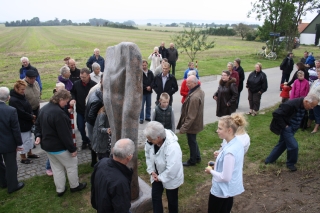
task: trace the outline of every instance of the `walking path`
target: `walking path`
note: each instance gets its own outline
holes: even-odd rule
[[[204,124],[213,123],[219,119],[215,116],[216,112],[216,103],[212,96],[216,91],[218,87],[220,76],[208,76],[204,77],[200,77],[202,91],[203,89],[205,93],[204,120]],[[281,100],[279,94],[279,85],[281,77],[281,72],[278,67],[264,70],[267,76],[268,80],[268,91],[262,95],[261,105],[261,109],[267,108],[272,106]],[[33,153],[40,155],[40,159],[33,159],[33,164],[21,164],[19,155],[17,156],[18,168],[18,179],[20,180],[27,179],[36,175],[45,175],[45,166],[47,159],[45,152],[41,149],[40,145],[33,149]],[[173,106],[175,117],[176,126],[180,117],[181,106],[181,102],[180,89],[173,97]],[[247,90],[245,87],[241,94],[240,99],[239,107],[237,112],[246,112],[249,110],[249,106],[247,98],[248,96]],[[91,151],[87,149],[85,150],[78,151],[78,163],[80,164],[84,163],[91,162]],[[138,148],[143,148],[145,139],[142,132],[147,122],[143,122],[145,123],[139,125],[139,135]],[[75,131],[76,135],[77,147],[81,147],[82,143],[80,134],[77,129]],[[152,107],[154,107],[154,103],[157,95],[153,92],[152,99]],[[246,76],[245,83],[250,71],[245,73]],[[182,80],[178,80],[178,84],[181,85]],[[42,107],[47,102],[41,104]]]

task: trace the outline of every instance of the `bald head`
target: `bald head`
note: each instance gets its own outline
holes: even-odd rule
[[[194,88],[194,87],[198,85],[198,78],[197,80],[196,76],[192,75],[188,77],[186,81],[186,84],[189,89],[190,90]]]
[[[70,71],[74,71],[76,67],[75,60],[73,59],[69,59],[68,65],[70,69]]]

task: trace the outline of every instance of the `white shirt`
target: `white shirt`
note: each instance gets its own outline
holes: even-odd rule
[[[100,83],[102,72],[101,72],[97,75],[93,72],[89,74],[91,75],[90,76],[91,80],[92,80],[97,83]]]

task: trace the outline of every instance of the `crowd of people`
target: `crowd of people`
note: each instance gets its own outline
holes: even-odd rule
[[[131,197],[130,189],[132,170],[126,166],[133,157],[135,143],[128,138],[117,141],[111,150],[111,132],[107,114],[103,101],[103,88],[102,84],[105,61],[100,55],[100,51],[96,48],[86,63],[87,67],[78,70],[75,60],[69,57],[64,58],[65,64],[60,69],[60,74],[57,78],[57,83],[49,103],[40,109],[40,102],[42,87],[40,75],[37,69],[31,65],[27,57],[21,57],[20,80],[16,81],[12,90],[0,86],[0,108],[5,113],[0,120],[1,130],[11,134],[0,134],[0,140],[7,143],[0,143],[0,187],[8,187],[9,194],[22,188],[25,184],[17,180],[16,152],[20,153],[20,163],[25,164],[33,163],[31,159],[41,157],[31,152],[36,143],[46,152],[48,159],[45,166],[47,175],[53,176],[57,196],[62,197],[67,190],[66,181],[67,175],[71,192],[82,191],[88,184],[79,182],[78,169],[77,149],[74,143],[70,117],[75,111],[78,129],[81,135],[83,149],[90,149],[92,158],[91,165],[94,169],[91,179],[91,205],[99,212],[129,212]],[[168,208],[171,213],[178,212],[178,191],[184,180],[184,167],[196,166],[202,159],[196,135],[203,130],[204,102],[205,93],[201,88],[199,73],[193,62],[188,63],[180,89],[182,107],[179,121],[176,126],[172,105],[173,96],[179,89],[175,73],[175,69],[178,53],[173,44],[167,49],[163,41],[160,46],[155,48],[148,58],[152,62],[149,66],[148,60],[142,60],[143,92],[139,123],[148,122],[143,132],[146,138],[145,147],[146,164],[152,187],[152,196],[153,212],[163,213],[162,195],[165,188],[168,202]],[[236,112],[244,85],[248,89],[249,110],[245,115],[258,116],[262,94],[268,90],[267,76],[262,70],[262,63],[257,63],[244,84],[245,76],[239,58],[227,63],[226,70],[222,71],[218,87],[212,98],[217,102],[216,114],[219,118],[217,133],[222,142],[219,150],[214,152],[212,157],[216,158],[215,163],[209,162],[204,172],[212,175],[212,185],[208,200],[208,212],[231,212],[234,196],[241,194],[244,190],[242,175],[244,156],[250,147],[250,137],[246,131],[247,121],[244,114]],[[308,127],[315,121],[313,133],[317,133],[320,123],[320,108],[319,104],[320,84],[320,61],[314,59],[311,53],[306,53],[297,66],[297,70],[290,81],[290,75],[293,70],[293,54],[289,53],[280,66],[282,76],[280,85],[282,104],[274,112],[270,130],[280,136],[278,143],[265,160],[266,165],[274,162],[287,149],[287,168],[292,171],[297,171],[296,165],[298,158],[298,144],[294,136],[305,116],[309,112]],[[182,152],[176,134],[177,129],[180,134],[186,134],[190,155],[187,161],[182,162]],[[156,94],[155,107],[151,110],[152,102],[151,98],[153,90]],[[9,107],[4,103],[8,101]]]

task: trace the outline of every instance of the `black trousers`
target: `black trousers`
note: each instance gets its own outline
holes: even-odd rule
[[[169,61],[167,62],[171,65],[170,66],[172,73],[171,73],[174,77],[175,75],[175,73],[176,61]]]
[[[208,206],[208,213],[230,213],[233,205],[233,197],[224,198],[220,198],[215,196],[210,193],[209,197]]]
[[[7,186],[8,193],[14,191],[17,187],[18,183],[17,174],[18,168],[16,158],[16,151],[13,152],[0,154],[0,186],[2,187]]]
[[[192,164],[196,164],[196,162],[201,160],[200,152],[199,149],[198,144],[196,138],[197,135],[195,134],[190,134],[186,133],[190,152],[190,157],[188,161],[188,163]]]
[[[248,97],[250,109],[252,109],[257,112],[257,110],[258,112],[260,107],[261,97],[262,95],[259,93],[258,92],[254,93],[252,93],[249,89],[248,92]]]
[[[153,182],[152,185],[152,197],[153,209],[153,213],[163,213],[162,196],[164,188],[162,182]],[[166,189],[166,197],[167,195],[169,213],[178,213],[178,188],[174,189]]]

